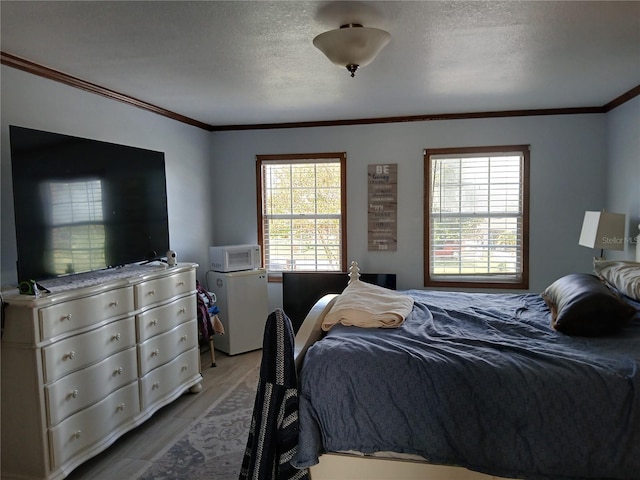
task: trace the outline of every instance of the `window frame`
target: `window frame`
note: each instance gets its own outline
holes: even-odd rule
[[[264,233],[264,226],[263,197],[264,191],[263,164],[269,162],[274,163],[280,161],[283,163],[309,163],[314,160],[331,159],[339,161],[340,167],[340,189],[341,193],[340,232],[341,239],[340,243],[341,267],[340,271],[346,271],[347,265],[347,240],[346,183],[346,152],[326,152],[325,153],[279,154],[256,155],[256,181],[257,203],[257,224],[258,230],[257,234],[258,242],[261,248],[262,264],[266,266],[266,254]],[[282,282],[282,271],[271,271],[267,270],[268,280],[271,282]],[[312,270],[315,272],[329,272],[329,270]]]
[[[424,269],[424,286],[431,287],[476,288],[501,289],[529,289],[529,207],[530,185],[530,145],[503,145],[499,146],[463,147],[424,149],[424,210],[423,219],[424,235],[423,239]],[[507,152],[520,152],[522,156],[521,179],[520,184],[522,195],[522,230],[521,257],[522,265],[519,279],[513,280],[508,280],[498,275],[494,280],[489,280],[487,275],[480,277],[476,280],[472,280],[470,276],[459,275],[458,279],[454,273],[451,280],[431,277],[431,221],[431,157],[435,155],[462,155],[467,156],[475,154],[482,156],[494,153],[498,154]]]

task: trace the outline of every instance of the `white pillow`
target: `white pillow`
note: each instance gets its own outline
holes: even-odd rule
[[[640,301],[640,262],[628,261],[618,261],[594,260],[594,273],[604,280],[609,284],[625,295],[637,301]]]

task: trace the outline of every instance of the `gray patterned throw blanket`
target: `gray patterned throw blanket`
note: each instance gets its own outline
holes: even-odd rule
[[[619,334],[600,338],[570,337],[551,330],[549,311],[538,294],[475,294],[413,290],[405,292],[414,298],[414,309],[401,326],[394,329],[366,329],[338,325],[307,351],[300,379],[300,437],[296,465],[313,466],[323,451],[358,451],[365,454],[388,451],[419,455],[433,463],[462,466],[493,475],[529,479],[640,479],[640,314]]]

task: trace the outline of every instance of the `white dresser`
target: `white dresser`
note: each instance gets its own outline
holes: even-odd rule
[[[1,390],[2,479],[62,479],[84,461],[104,450],[123,434],[145,421],[158,409],[174,400],[188,390],[200,391],[201,383],[196,306],[196,264],[179,264],[171,268],[163,265],[130,266],[87,276],[79,275],[62,281],[42,282],[52,293],[36,297],[3,292],[5,321],[2,339]]]

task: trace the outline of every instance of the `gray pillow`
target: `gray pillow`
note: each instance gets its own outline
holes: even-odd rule
[[[635,300],[640,302],[640,262],[624,261],[616,261],[598,260],[594,262],[594,273],[621,293]]]

